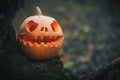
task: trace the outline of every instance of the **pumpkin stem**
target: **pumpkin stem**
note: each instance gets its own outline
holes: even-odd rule
[[[37,6],[35,7],[36,11],[36,15],[42,15],[42,12],[40,8],[38,7],[40,6]]]

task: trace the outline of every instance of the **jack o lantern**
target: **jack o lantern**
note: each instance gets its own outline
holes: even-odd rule
[[[56,56],[60,50],[62,46],[63,42],[63,34],[62,30],[60,26],[56,20],[54,18],[43,15],[42,14],[39,8],[37,6],[37,9],[39,9],[39,15],[31,16],[25,19],[21,26],[20,27],[18,39],[18,43],[21,50],[24,54],[33,59],[38,60],[48,59]]]

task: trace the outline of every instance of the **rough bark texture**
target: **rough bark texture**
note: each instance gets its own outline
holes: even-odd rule
[[[17,10],[22,6],[23,2],[23,0],[5,0],[1,2],[0,7],[1,8],[0,11],[0,80],[71,80],[71,77],[64,71],[62,62],[60,60],[59,56],[57,56],[51,59],[43,61],[36,61],[28,59],[28,58],[21,53],[17,47],[17,43],[15,35],[15,32],[12,25],[12,21],[15,15]]]

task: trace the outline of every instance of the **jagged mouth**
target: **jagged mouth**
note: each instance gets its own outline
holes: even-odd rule
[[[52,42],[56,43],[54,42],[59,42],[63,41],[63,35],[59,36],[37,36],[37,38],[28,36],[26,35],[19,35],[19,39],[25,42],[30,42],[31,44],[38,43],[36,44],[41,44],[54,43]]]

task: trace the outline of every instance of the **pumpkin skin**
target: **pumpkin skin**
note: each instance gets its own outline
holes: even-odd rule
[[[38,60],[49,59],[56,56],[60,50],[62,46],[63,42],[63,34],[62,30],[60,26],[56,20],[54,18],[42,15],[34,15],[36,16],[31,16],[25,19],[21,26],[20,25],[18,40],[18,44],[22,52],[30,58],[33,59]]]

